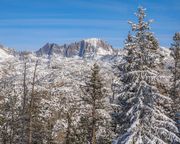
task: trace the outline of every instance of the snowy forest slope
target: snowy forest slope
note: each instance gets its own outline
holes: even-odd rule
[[[179,91],[179,43],[180,36],[177,32],[173,38],[174,42],[175,41],[171,49],[160,47],[158,42],[149,29],[150,21],[145,22],[145,10],[141,6],[136,14],[138,19],[138,23],[129,22],[132,28],[131,32],[126,39],[124,49],[115,49],[106,42],[96,38],[87,39],[69,44],[60,45],[56,44],[47,44],[35,52],[19,52],[0,46],[0,143],[6,144],[9,143],[14,144],[18,143],[23,144],[90,144],[152,144],[163,144],[180,143],[180,139],[178,136],[178,128],[175,121],[175,112],[178,113]]]

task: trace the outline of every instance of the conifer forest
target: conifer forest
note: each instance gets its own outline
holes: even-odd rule
[[[128,21],[129,30],[124,38],[123,48],[116,49],[106,42],[97,38],[91,38],[69,44],[61,45],[53,43],[48,43],[36,52],[27,51],[20,51],[0,46],[0,144],[180,144],[180,32],[176,32],[171,37],[170,48],[161,47],[151,26],[152,20],[148,20],[151,15],[144,7],[138,7],[134,17],[133,21]]]

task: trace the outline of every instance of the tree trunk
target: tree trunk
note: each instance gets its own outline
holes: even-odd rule
[[[70,144],[70,133],[71,121],[71,117],[69,113],[67,113],[67,117],[68,123],[66,134],[66,144]]]
[[[26,83],[26,76],[27,66],[25,61],[24,65],[24,69],[23,80],[23,99],[22,108],[23,106],[22,111],[21,117],[22,121],[22,125],[21,136],[21,142],[23,142],[24,137],[24,133],[25,129],[24,131],[25,127],[25,113],[26,109],[25,111],[26,107],[26,104],[27,106],[26,101],[27,94]]]
[[[94,103],[92,113],[92,119],[93,117],[92,124],[92,131],[91,144],[96,144],[96,127],[95,114],[95,101]]]
[[[11,124],[10,137],[10,144],[13,144],[14,136],[14,129],[15,131],[14,126],[15,126],[14,123],[14,109],[15,105],[14,104],[14,100],[12,103],[12,112],[11,110],[12,114],[11,119]]]
[[[33,75],[32,88],[31,96],[29,108],[29,121],[28,136],[28,144],[32,144],[32,116],[33,112],[34,100],[34,93],[35,81],[36,73],[37,65],[38,61],[36,61],[34,73]]]

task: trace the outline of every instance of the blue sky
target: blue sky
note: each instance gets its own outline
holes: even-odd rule
[[[60,44],[69,43],[78,40],[94,37],[100,38],[108,42],[115,47],[123,47],[123,42],[126,37],[130,27],[127,23],[128,20],[136,21],[134,13],[140,5],[147,8],[147,19],[154,19],[154,23],[151,25],[152,29],[159,41],[160,45],[168,47],[172,41],[172,37],[175,32],[180,30],[180,0],[0,0],[0,43],[6,46],[14,48],[18,50],[36,50],[43,46],[46,42],[52,42]]]

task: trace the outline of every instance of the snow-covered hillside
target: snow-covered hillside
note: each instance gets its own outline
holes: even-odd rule
[[[59,46],[56,44],[48,44],[44,47],[35,53],[31,52],[19,53],[13,56],[9,51],[9,49],[4,48],[4,47],[0,49],[0,82],[1,80],[0,86],[5,81],[12,81],[11,85],[15,86],[15,89],[18,94],[16,109],[20,105],[20,101],[22,101],[23,91],[23,82],[24,64],[26,61],[27,71],[26,70],[27,78],[27,88],[30,92],[32,86],[33,74],[35,66],[36,61],[38,61],[36,82],[35,91],[41,92],[45,92],[48,97],[42,97],[39,103],[41,107],[42,117],[47,120],[52,115],[52,111],[55,113],[59,112],[59,110],[63,109],[63,111],[69,111],[70,105],[69,101],[75,100],[79,100],[82,94],[80,87],[82,85],[85,83],[85,79],[90,73],[94,63],[97,63],[100,67],[100,73],[104,81],[107,94],[106,101],[106,110],[101,113],[108,119],[111,118],[109,114],[112,110],[110,107],[110,102],[113,98],[112,89],[112,84],[116,77],[113,72],[113,65],[116,63],[121,63],[123,57],[127,52],[121,49],[116,52],[114,50],[111,46],[107,45],[102,41],[98,39],[88,39],[82,41],[78,43],[74,43],[67,46]],[[59,143],[61,139],[57,136],[67,130],[67,121],[64,117],[62,118],[55,118],[53,126],[53,136]],[[173,62],[172,58],[170,54],[170,50],[165,48],[161,48],[158,52],[161,56],[161,60],[167,70],[166,77],[165,81],[169,79],[169,67]],[[79,113],[73,117],[73,123],[76,128],[77,121],[79,121]],[[79,108],[84,109],[87,105],[80,104]],[[67,100],[62,104],[59,100],[63,98]],[[99,129],[98,133],[102,134],[104,130]],[[64,49],[67,48],[66,55],[64,55]]]
[[[9,52],[8,48],[3,47],[5,46],[0,45],[0,61],[3,61],[9,58],[12,58],[13,57]]]

